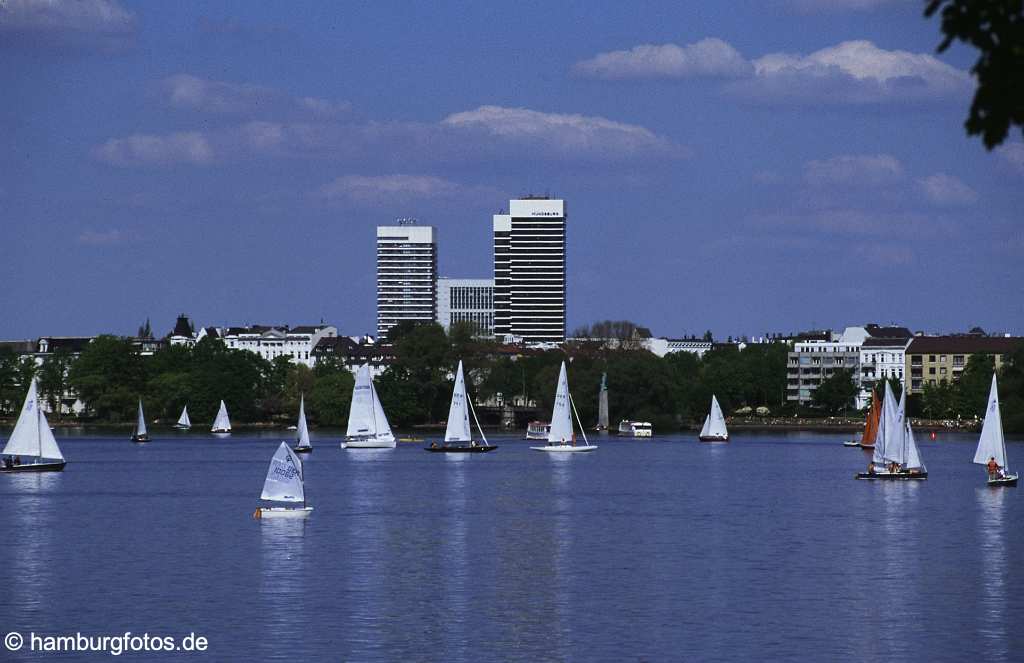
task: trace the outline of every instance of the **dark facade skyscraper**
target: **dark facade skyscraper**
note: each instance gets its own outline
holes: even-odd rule
[[[566,218],[564,201],[542,197],[529,197],[510,201],[508,214],[493,215],[494,244],[494,331],[497,336],[509,334],[529,342],[562,342],[565,338],[566,312]]]
[[[434,322],[437,314],[436,303],[437,257],[435,230],[432,226],[418,226],[409,221],[396,226],[378,226],[377,231],[377,333],[382,339],[392,327],[405,320],[420,322]]]

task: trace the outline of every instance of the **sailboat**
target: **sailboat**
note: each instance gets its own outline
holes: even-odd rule
[[[598,419],[595,428],[596,431],[607,431],[609,428],[609,411],[608,400],[607,377],[607,373],[603,373],[601,383],[599,394],[598,415]]]
[[[890,386],[887,382],[871,463],[870,461],[867,472],[855,474],[857,479],[872,480],[925,480],[929,476],[922,461],[909,422],[906,417],[906,390],[903,391],[898,406]]]
[[[297,427],[298,434],[296,444],[293,450],[297,453],[309,453],[313,451],[310,440],[306,418],[304,410],[304,394],[300,396],[300,406]]]
[[[368,364],[364,364],[357,372],[351,403],[345,442],[340,446],[344,449],[365,449],[396,448],[396,441],[374,387]]]
[[[844,446],[859,447],[866,449],[874,449],[882,410],[881,403],[876,391],[872,391],[872,402],[865,423],[865,427],[860,441],[852,440],[844,442]]]
[[[178,421],[174,426],[174,428],[183,430],[187,430],[191,428],[191,424],[186,405],[183,409]]]
[[[716,397],[713,394],[711,404],[710,411],[705,420],[698,439],[703,442],[727,442],[729,437],[726,426],[725,419]]]
[[[259,507],[253,514],[254,518],[307,518],[314,508],[307,506],[304,491],[304,480],[302,462],[286,442],[282,442],[271,460],[260,499],[269,502],[289,504],[301,503],[302,506],[283,506]]]
[[[990,472],[987,484],[991,486],[1017,486],[1018,475],[1010,473],[1008,467],[1005,440],[1002,427],[996,376],[993,374],[989,398],[983,425],[977,449],[973,460],[974,464],[987,465],[992,458],[997,466],[995,474]]]
[[[229,434],[232,430],[225,403],[221,400],[218,412],[210,432],[221,434]]]
[[[434,443],[424,449],[431,452],[464,453],[474,453],[493,451],[497,446],[489,444],[480,425],[471,401],[467,396],[462,361],[460,360],[457,370],[444,441],[442,445]],[[470,410],[484,444],[479,444],[473,440],[469,418]]]
[[[29,472],[62,471],[66,463],[43,412],[37,395],[38,391],[37,380],[33,378],[17,422],[1,454],[4,458],[0,472]],[[22,462],[26,458],[32,458],[33,462]]]
[[[131,437],[132,442],[139,443],[144,443],[150,440],[147,429],[141,400],[140,398],[138,406],[137,420],[135,428]]]
[[[594,445],[590,445],[569,392],[565,362],[562,361],[548,435],[548,445],[531,447],[533,450],[549,452],[589,452],[598,448]],[[572,420],[574,413],[584,439],[584,446],[577,446]]]

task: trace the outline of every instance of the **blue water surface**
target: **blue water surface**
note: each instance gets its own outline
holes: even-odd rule
[[[69,464],[63,474],[0,475],[0,633],[118,635],[128,631],[182,637],[194,631],[210,641],[206,653],[125,654],[121,660],[310,661],[658,661],[670,660],[1021,661],[1024,642],[1022,488],[987,489],[983,469],[970,463],[977,435],[917,436],[930,476],[927,482],[889,483],[854,481],[868,460],[863,451],[840,446],[847,433],[737,433],[728,444],[701,444],[688,435],[640,442],[599,436],[596,453],[561,456],[533,452],[519,437],[493,436],[500,449],[480,456],[429,454],[413,443],[388,451],[341,451],[338,433],[314,432],[315,451],[305,461],[306,493],[315,510],[307,522],[252,519],[270,458],[285,433],[235,434],[228,438],[156,432],[150,445],[134,445],[119,436],[57,433]],[[0,660],[47,660],[51,654],[0,651]],[[63,654],[60,660],[110,660],[110,654]],[[1024,463],[1024,443],[1010,442],[1009,457]]]

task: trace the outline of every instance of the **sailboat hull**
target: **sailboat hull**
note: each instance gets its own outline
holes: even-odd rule
[[[135,443],[146,443],[150,441],[149,435],[133,435],[130,440]]]
[[[704,442],[728,442],[729,438],[726,434],[726,436],[699,436],[699,441]]]
[[[181,424],[175,424],[172,428],[179,430],[190,430],[191,426],[189,426]]]
[[[4,465],[0,465],[0,472],[7,473],[30,472],[56,472],[63,471],[66,464],[65,460],[60,462],[36,463],[16,465],[9,467]]]
[[[561,445],[545,445],[547,446],[529,447],[533,450],[545,452],[560,453],[578,453],[589,452],[597,449],[597,445],[583,446]]]
[[[843,442],[843,446],[846,447],[851,447],[856,448],[861,446],[860,442],[855,440],[849,440]]]
[[[218,436],[226,436],[231,434],[231,429],[212,429],[211,433]]]
[[[310,446],[297,446],[292,449],[296,453],[311,453],[314,449]]]
[[[1001,478],[990,479],[987,481],[987,485],[993,487],[1003,487],[1001,486],[1016,487],[1018,480],[1018,475],[1008,475]]]
[[[856,474],[855,478],[859,480],[881,480],[896,481],[919,480],[925,480],[929,477],[927,472],[914,473],[904,472],[891,473],[887,472],[883,472],[869,473],[865,472]]]
[[[308,506],[306,507],[262,507],[257,509],[253,516],[255,519],[283,519],[287,518],[296,519],[306,518],[313,512],[313,507]]]
[[[498,447],[495,445],[484,445],[466,446],[468,445],[458,446],[453,445],[451,446],[429,446],[424,448],[427,452],[442,453],[483,453],[491,451]]]
[[[370,439],[354,439],[352,440],[347,440],[341,444],[341,448],[349,450],[357,449],[394,449],[397,443],[393,440],[388,441],[384,440]]]

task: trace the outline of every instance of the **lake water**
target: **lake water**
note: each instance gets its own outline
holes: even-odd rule
[[[1020,660],[1024,653],[1024,599],[1020,564],[1024,559],[1024,488],[987,489],[983,469],[971,464],[976,435],[917,436],[931,477],[920,484],[854,481],[867,462],[863,451],[839,445],[849,435],[806,433],[736,434],[729,444],[708,445],[680,436],[641,442],[596,436],[597,452],[560,457],[533,452],[518,438],[493,436],[500,448],[489,454],[458,457],[426,453],[413,443],[392,451],[346,452],[314,430],[315,451],[305,463],[307,495],[316,512],[305,522],[253,520],[268,462],[284,433],[230,436],[159,434],[148,446],[96,435],[57,438],[70,463],[62,474],[0,475],[0,633],[91,636],[147,633],[180,638],[193,632],[209,640],[206,654],[127,654],[124,660],[307,661],[434,660],[440,661],[887,660]],[[17,659],[1,648],[0,660],[46,660],[53,655],[20,653]],[[1011,442],[1008,455],[1024,464],[1024,444]],[[109,653],[76,658],[109,659]]]

